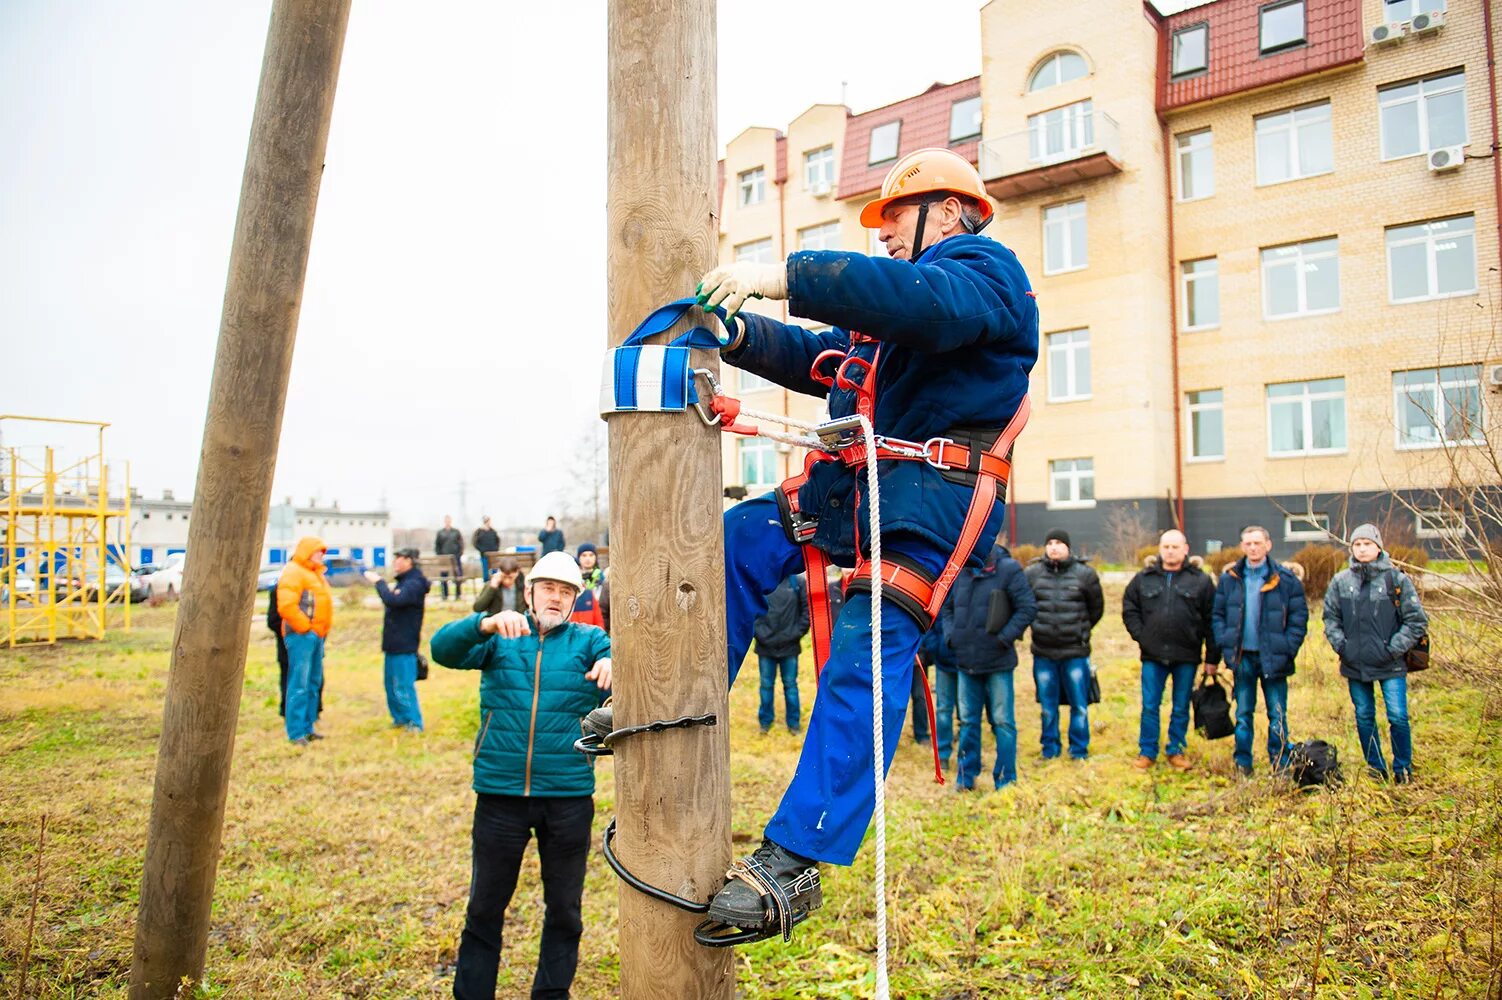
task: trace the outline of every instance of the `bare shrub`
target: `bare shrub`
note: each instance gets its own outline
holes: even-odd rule
[[[1241,557],[1241,553],[1238,547],[1224,547],[1218,551],[1204,556],[1204,569],[1213,576],[1217,576],[1229,565]]]
[[[1020,563],[1025,565],[1042,556],[1044,551],[1040,546],[1028,544],[1020,544],[1009,549],[1011,556]]]
[[[1103,531],[1104,535],[1103,552],[1108,561],[1129,566],[1133,564],[1139,548],[1154,541],[1154,528],[1152,522],[1139,503],[1134,502],[1131,506],[1114,507],[1108,511],[1103,521]]]
[[[1297,563],[1304,569],[1304,587],[1307,598],[1312,601],[1323,600],[1324,595],[1334,576],[1347,566],[1348,558],[1345,550],[1331,545],[1307,544],[1288,560]]]

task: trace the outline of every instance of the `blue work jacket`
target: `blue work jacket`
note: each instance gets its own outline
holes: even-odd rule
[[[1035,596],[1020,565],[1003,546],[996,546],[984,566],[965,568],[957,578],[950,599],[942,608],[944,638],[954,651],[959,670],[971,675],[1014,670],[1018,663],[1016,643],[1036,617],[1038,608]],[[985,630],[993,592],[1007,592],[1012,614],[994,634]]]
[[[1291,676],[1295,671],[1295,660],[1306,634],[1308,619],[1308,608],[1302,583],[1291,572],[1268,557],[1267,562],[1270,571],[1262,589],[1258,631],[1260,671],[1263,678],[1274,679]],[[1212,613],[1212,625],[1216,642],[1227,665],[1240,664],[1242,651],[1243,621],[1246,601],[1245,586],[1245,556],[1223,571],[1216,589]]]

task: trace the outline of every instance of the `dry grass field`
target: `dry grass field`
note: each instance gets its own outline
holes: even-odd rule
[[[1418,783],[1405,787],[1378,786],[1361,773],[1348,694],[1316,629],[1290,688],[1294,738],[1326,738],[1340,746],[1348,780],[1342,788],[1305,794],[1260,770],[1250,783],[1233,778],[1228,740],[1210,745],[1191,736],[1192,773],[1133,772],[1138,701],[1137,665],[1118,619],[1120,587],[1108,588],[1108,617],[1095,635],[1105,701],[1092,712],[1092,759],[1082,764],[1038,761],[1038,724],[1027,660],[1017,676],[1021,782],[1005,791],[961,795],[933,783],[927,751],[906,739],[891,778],[889,834],[893,995],[916,998],[1039,997],[1502,997],[1502,695],[1482,652],[1436,629],[1436,667],[1411,685]],[[340,607],[327,657],[326,741],[300,751],[286,745],[277,716],[275,652],[269,634],[257,624],[249,657],[205,981],[195,995],[243,998],[446,996],[467,893],[470,812],[469,755],[476,728],[477,677],[438,668],[419,688],[429,731],[419,736],[391,731],[384,707],[376,609]],[[142,610],[136,631],[103,642],[0,652],[0,998],[16,997],[33,889],[39,889],[27,997],[124,997],[174,607]],[[866,997],[874,992],[870,851],[852,868],[826,871],[826,906],[798,930],[790,947],[770,941],[737,952],[737,979],[742,997]],[[797,738],[757,731],[754,663],[731,695],[737,838],[758,835],[796,762]],[[596,855],[585,891],[586,932],[575,997],[616,995],[615,878]],[[542,912],[534,852],[509,916],[500,995],[527,996]],[[609,762],[600,767],[597,834],[614,809]],[[427,633],[457,614],[457,605],[432,605]],[[37,881],[37,829],[44,813],[49,826]],[[812,670],[805,664],[804,702],[812,701]]]

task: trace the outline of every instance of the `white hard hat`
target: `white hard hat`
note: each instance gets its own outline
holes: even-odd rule
[[[577,563],[574,558],[561,551],[555,551],[547,554],[538,560],[527,575],[527,581],[529,586],[539,580],[551,580],[571,586],[577,592],[583,592],[583,579]]]

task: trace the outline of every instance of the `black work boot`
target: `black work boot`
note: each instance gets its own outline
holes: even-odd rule
[[[582,734],[586,738],[593,736],[602,739],[614,730],[613,719],[613,706],[608,698],[605,703],[592,711],[581,720],[580,725]]]
[[[732,865],[726,886],[711,900],[708,915],[710,919],[746,929],[788,933],[796,920],[822,905],[822,887],[816,862],[798,855],[768,839],[764,839],[763,844],[750,856]],[[774,879],[781,893],[770,891],[768,879]]]

